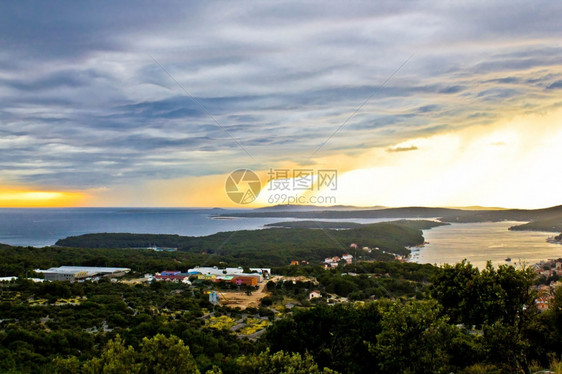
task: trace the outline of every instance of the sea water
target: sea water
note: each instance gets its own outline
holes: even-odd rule
[[[202,236],[224,231],[249,230],[262,229],[267,224],[283,221],[294,221],[299,219],[289,218],[240,217],[216,219],[219,214],[225,215],[243,210],[188,208],[47,208],[43,209],[0,209],[0,243],[25,246],[43,246],[54,245],[57,240],[67,237],[89,233],[115,232],[134,233],[173,234],[192,236]],[[451,264],[467,259],[480,268],[485,266],[487,260],[492,260],[496,265],[505,263],[507,258],[511,258],[511,264],[523,263],[531,264],[544,259],[562,257],[562,244],[547,243],[546,239],[555,234],[546,232],[508,231],[509,227],[523,222],[486,222],[480,223],[455,224],[424,230],[424,237],[429,244],[413,250],[411,260],[418,263]],[[391,219],[321,219],[325,221],[341,221],[367,223],[386,221]]]

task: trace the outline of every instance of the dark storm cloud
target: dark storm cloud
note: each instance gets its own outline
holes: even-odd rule
[[[505,77],[503,78],[498,78],[489,80],[488,82],[494,83],[505,84],[516,84],[521,83],[522,80],[520,78],[514,77]]]
[[[146,0],[128,4],[105,0],[78,2],[58,0],[47,2],[24,1],[2,3],[0,19],[0,46],[3,51],[9,50],[16,56],[23,56],[40,60],[51,59],[57,60],[79,58],[96,51],[122,51],[127,41],[119,38],[124,35],[133,34],[144,29],[156,29],[163,23],[178,21],[183,19],[194,20],[192,10],[197,6],[193,4],[178,9],[178,3],[169,2],[156,5],[152,2]]]
[[[0,83],[1,84],[14,89],[24,91],[33,91],[53,89],[68,87],[77,87],[89,85],[90,81],[101,76],[94,71],[66,70],[56,72],[37,79],[18,79],[6,80]]]
[[[314,162],[309,155],[343,123],[347,123],[316,155],[359,152],[372,146],[390,150],[406,140],[493,121],[498,110],[538,111],[555,105],[556,89],[562,88],[562,48],[558,46],[561,3],[550,0],[539,3],[504,1],[489,3],[458,4],[442,1],[321,2],[276,4],[265,2],[164,2],[62,1],[40,2],[17,1],[0,4],[0,169],[0,182],[56,185],[89,188],[124,182],[140,183],[149,179],[223,173],[238,167],[269,168],[277,161]],[[255,158],[248,158],[241,146]]]
[[[417,109],[419,113],[425,113],[434,112],[440,109],[442,107],[439,105],[425,105],[423,106],[422,106]]]
[[[455,94],[460,92],[464,90],[466,88],[462,86],[451,86],[439,90],[438,92],[440,93],[449,94]]]

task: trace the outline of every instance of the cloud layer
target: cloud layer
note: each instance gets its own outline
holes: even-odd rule
[[[33,3],[22,1],[0,4],[0,184],[87,190],[152,181],[224,174],[241,166],[261,170],[286,163],[310,165],[335,155],[350,156],[376,148],[395,152],[416,150],[414,145],[399,146],[402,142],[472,127],[489,125],[507,116],[550,111],[560,107],[562,89],[561,2],[510,1],[459,3],[444,1],[418,2],[246,2],[138,2],[126,5],[109,1]],[[314,153],[341,126],[340,131]]]

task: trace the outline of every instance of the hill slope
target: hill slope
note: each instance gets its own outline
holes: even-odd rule
[[[89,234],[62,239],[56,242],[58,246],[85,248],[139,248],[154,245],[165,247],[175,247],[182,251],[211,254],[236,258],[252,259],[257,264],[274,266],[285,265],[293,260],[305,260],[319,262],[328,256],[339,256],[348,251],[351,243],[356,243],[361,247],[365,246],[380,249],[368,253],[361,251],[364,259],[393,260],[394,256],[384,252],[406,255],[410,253],[406,247],[422,244],[424,240],[420,226],[426,228],[440,225],[432,221],[428,223],[401,221],[363,225],[346,230],[322,230],[306,228],[273,228],[260,230],[224,232],[202,237],[193,237],[174,235],[133,234],[125,233],[107,233]]]

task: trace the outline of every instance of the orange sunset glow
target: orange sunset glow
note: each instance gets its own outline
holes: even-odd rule
[[[4,189],[0,187],[0,206],[8,208],[36,208],[59,207],[68,207],[79,206],[85,203],[87,197],[86,193],[78,192],[52,191],[28,190]]]

